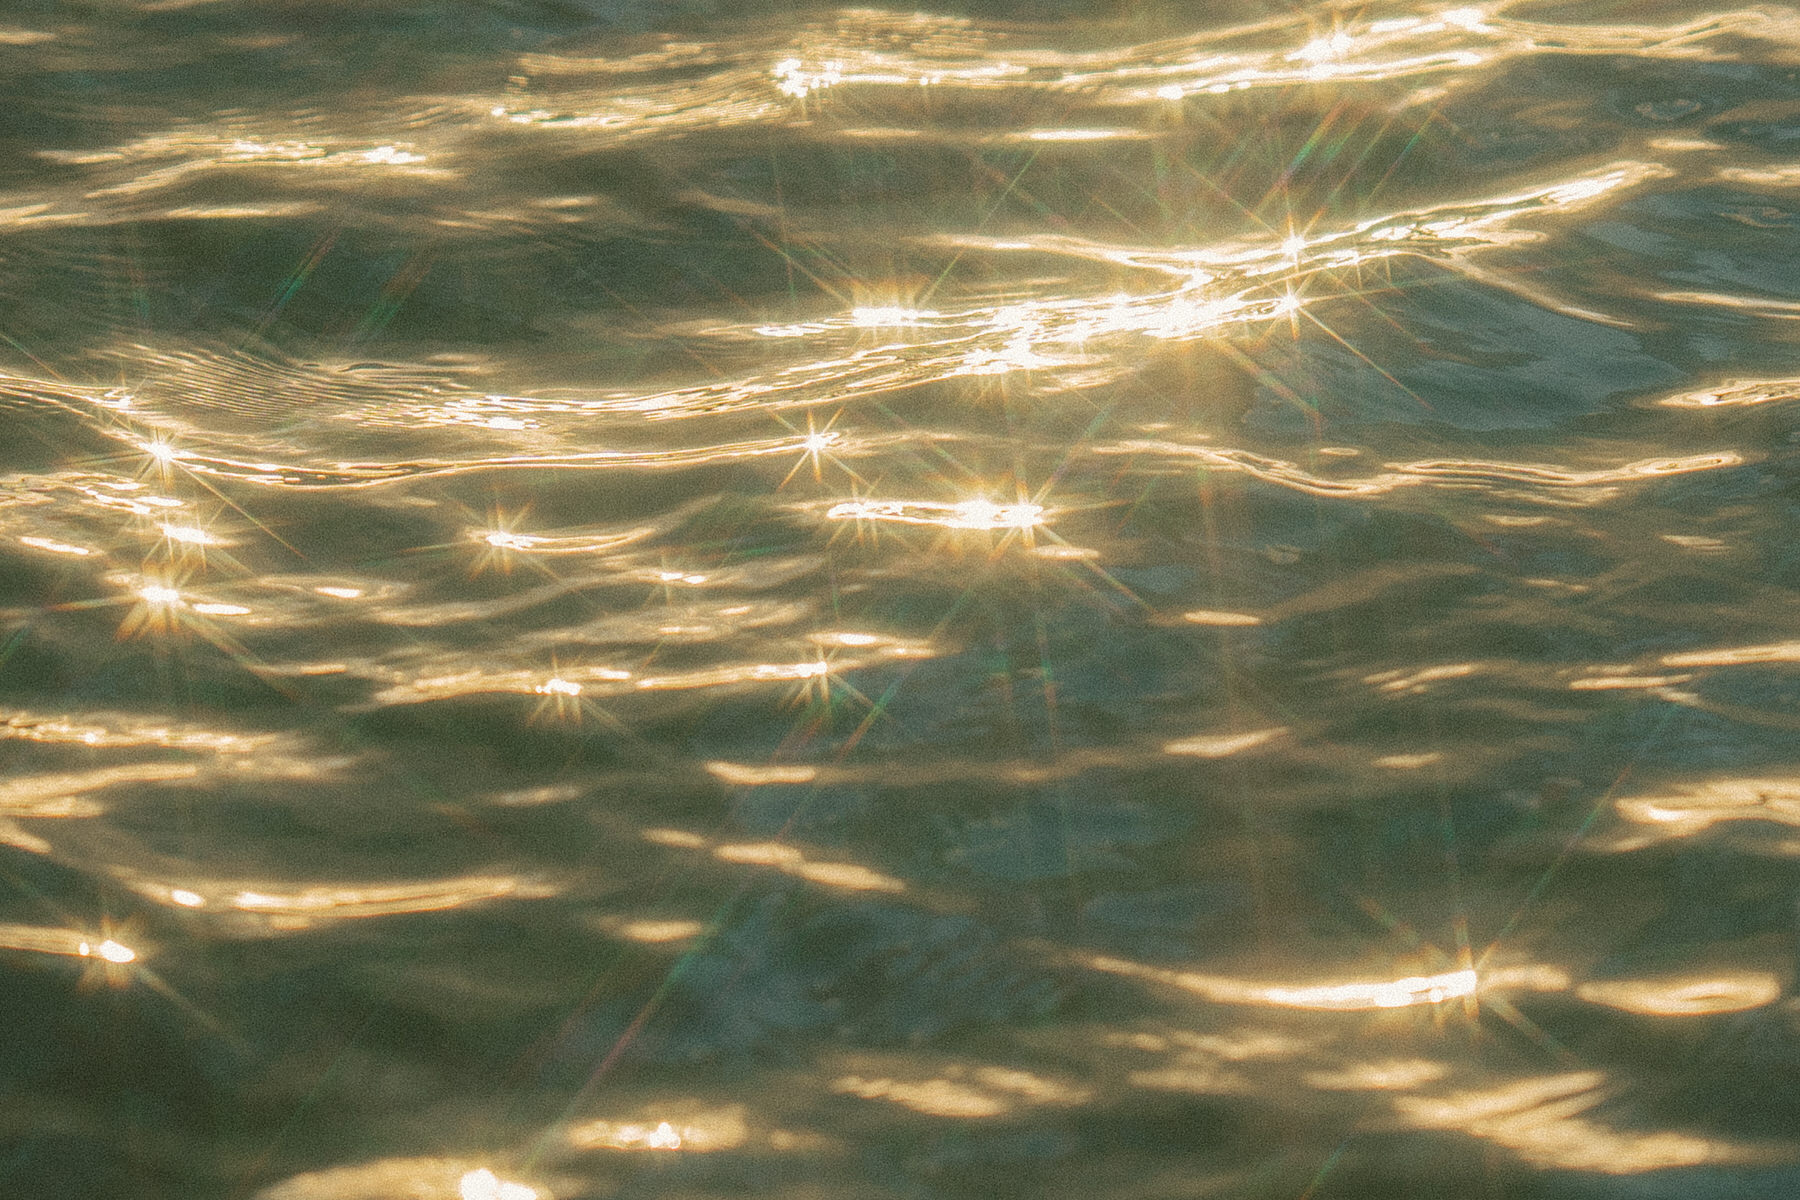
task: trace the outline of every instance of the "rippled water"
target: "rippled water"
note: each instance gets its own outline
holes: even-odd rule
[[[575,1200],[590,1197],[1779,1197],[1800,1192],[1800,1004],[1794,994],[1800,842],[1799,580],[1800,12],[1655,3],[1436,7],[975,0],[939,12],[641,0],[416,4],[262,0],[14,1],[0,16],[0,1184],[5,1196],[387,1200]]]

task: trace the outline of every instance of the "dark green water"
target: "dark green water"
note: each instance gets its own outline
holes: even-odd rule
[[[780,3],[14,0],[0,9],[0,1196],[34,1200],[586,1200],[590,1198],[1772,1198],[1800,1196],[1800,1004],[1794,992],[1800,869],[1800,73],[1800,12],[1613,3],[1435,8],[1024,0],[914,12]]]

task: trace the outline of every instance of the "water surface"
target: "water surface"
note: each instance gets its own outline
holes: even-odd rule
[[[0,28],[0,1191],[21,1197],[548,1200],[612,1197],[1780,1197],[1800,1192],[1800,1006],[1794,998],[1800,822],[1795,441],[1800,440],[1800,12],[1774,5],[961,3],[928,12],[788,3],[115,1],[8,5]]]

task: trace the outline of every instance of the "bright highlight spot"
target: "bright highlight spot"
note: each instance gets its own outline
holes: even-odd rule
[[[578,696],[583,692],[582,684],[554,677],[534,689],[537,693],[547,695]]]
[[[195,908],[204,906],[205,902],[204,897],[199,894],[189,890],[176,888],[171,890],[170,898],[174,903],[186,907]]]
[[[459,1183],[459,1195],[462,1200],[539,1200],[539,1194],[534,1188],[514,1182],[502,1181],[490,1169],[483,1168],[463,1174]]]
[[[123,964],[134,961],[137,956],[133,950],[115,941],[108,939],[95,946],[84,940],[78,944],[77,953],[83,957],[97,956],[109,962]]]
[[[133,950],[115,941],[109,939],[101,943],[97,950],[99,956],[109,962],[120,964],[128,963],[134,961],[137,956]]]
[[[143,600],[152,605],[175,605],[180,603],[180,595],[178,591],[170,587],[159,585],[147,585],[139,589],[138,594]]]
[[[170,540],[189,544],[206,546],[223,544],[222,540],[203,529],[191,526],[179,526],[164,523],[159,528],[163,535]]]

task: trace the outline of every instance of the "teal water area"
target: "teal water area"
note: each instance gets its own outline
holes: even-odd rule
[[[1800,1195],[1800,603],[1800,13],[1781,5],[964,3],[920,11],[779,3],[15,1],[0,9],[0,1194],[25,1200],[598,1200],[611,1197],[1754,1200]]]

